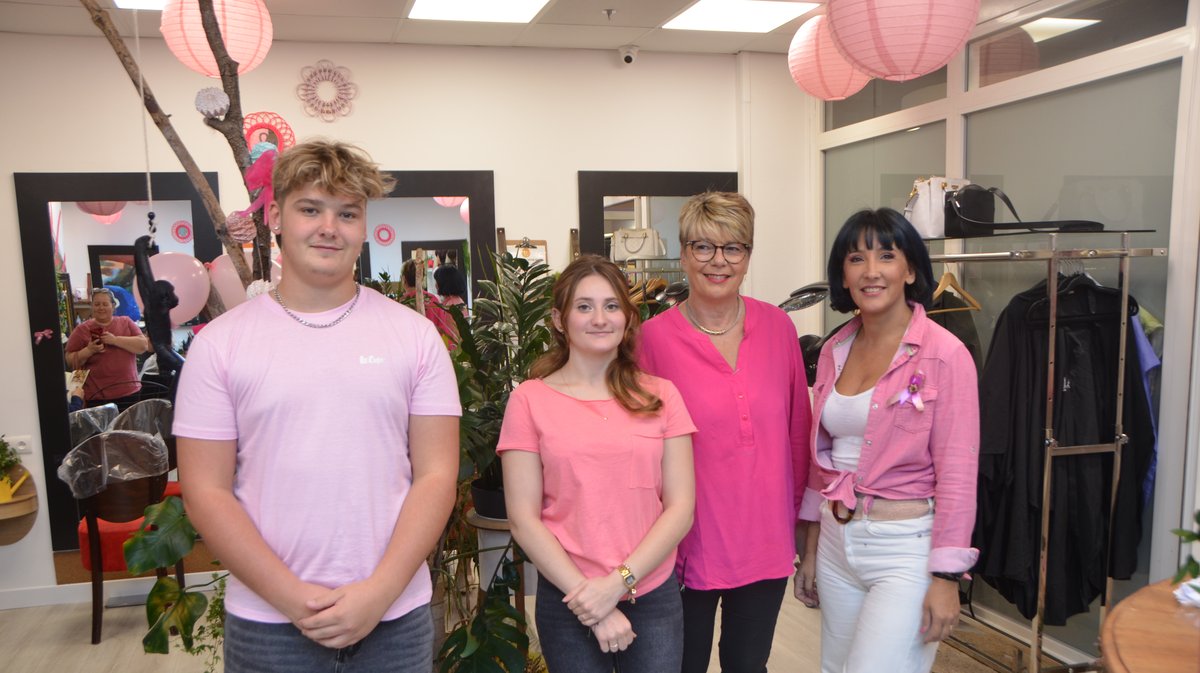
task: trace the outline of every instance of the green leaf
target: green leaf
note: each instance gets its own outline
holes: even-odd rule
[[[197,534],[187,518],[180,498],[171,496],[158,503],[148,506],[145,510],[145,517],[142,527],[124,543],[123,549],[128,569],[131,574],[139,574],[158,568],[172,567],[192,550]]]
[[[176,631],[180,636],[184,646],[189,652],[193,649],[193,635],[197,620],[204,614],[208,601],[203,593],[182,591],[174,578],[166,577],[158,580],[148,596],[146,606],[148,621],[153,624],[143,639],[144,652],[166,654],[169,650],[169,640],[172,630]]]

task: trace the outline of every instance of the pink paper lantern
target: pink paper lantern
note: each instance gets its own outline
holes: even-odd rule
[[[799,29],[792,40],[788,54],[789,69],[793,79],[800,88],[812,95],[826,101],[844,100],[862,89],[871,80],[870,76],[855,69],[838,51],[833,41],[824,15],[817,15],[805,22]]]
[[[439,197],[433,197],[436,203],[442,207],[451,208],[458,207],[465,201],[467,197],[459,196],[441,196]]]
[[[1040,56],[1038,46],[1025,30],[1019,28],[986,40],[979,48],[979,86],[985,86],[1035,71],[1039,68]]]
[[[469,198],[464,200],[461,204],[459,209],[460,217],[466,224],[470,225],[470,215]]]
[[[122,212],[127,203],[126,201],[86,201],[76,203],[77,207],[82,211],[86,213],[102,224],[109,225],[113,224],[121,218]]]
[[[906,81],[935,71],[945,65],[965,44],[978,19],[980,0],[828,0],[827,11],[830,31],[838,50],[855,68],[872,76],[893,81]]]
[[[269,14],[262,0],[214,0],[214,9],[226,48],[232,59],[238,63],[238,74],[245,74],[261,64],[270,48],[273,37],[273,25]],[[212,78],[219,78],[220,74],[203,29],[197,0],[171,0],[163,10],[160,30],[170,51],[188,68]]]

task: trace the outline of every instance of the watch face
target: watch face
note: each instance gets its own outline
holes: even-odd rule
[[[624,576],[624,582],[626,586],[632,587],[636,582],[635,578],[632,574]]]

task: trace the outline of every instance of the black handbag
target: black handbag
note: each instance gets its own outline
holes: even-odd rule
[[[946,194],[945,217],[945,237],[975,237],[992,235],[998,230],[1027,230],[1031,232],[1058,232],[1103,231],[1103,223],[1089,220],[1022,221],[1008,196],[998,188],[987,188],[974,184],[968,184],[955,191]],[[1015,222],[995,222],[995,198],[1002,200],[1014,218]]]

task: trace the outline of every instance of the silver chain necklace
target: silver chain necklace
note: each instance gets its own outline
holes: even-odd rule
[[[343,321],[353,310],[358,300],[361,293],[361,285],[355,284],[356,289],[354,297],[347,309],[338,317],[331,322],[323,323],[312,323],[300,317],[291,311],[286,305],[282,299],[277,287],[273,289],[273,295],[285,313],[297,322],[306,327],[322,329],[332,327]]]
[[[692,313],[690,307],[690,301],[684,303],[684,310],[689,320],[697,329],[706,334],[712,336],[720,336],[726,334],[738,324],[741,318],[744,307],[744,303],[740,296],[738,298],[739,303],[738,310],[733,320],[726,328],[719,330],[713,330],[705,327],[698,322]]]

